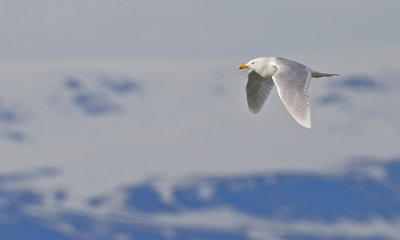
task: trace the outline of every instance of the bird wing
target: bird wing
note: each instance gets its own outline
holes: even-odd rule
[[[260,75],[253,70],[248,71],[248,80],[246,86],[247,100],[250,111],[254,113],[258,113],[262,107],[270,92],[274,85],[273,79],[271,77],[267,78],[265,78]]]
[[[309,69],[305,66],[299,63],[292,61],[284,59],[279,59],[276,63],[277,70],[272,77],[273,80],[277,86],[278,92],[279,95],[287,109],[294,119],[303,126],[307,128],[311,128],[310,107],[310,98],[307,92],[311,77],[311,73]]]

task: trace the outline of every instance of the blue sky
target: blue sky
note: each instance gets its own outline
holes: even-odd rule
[[[400,72],[398,57],[400,53],[400,33],[396,30],[398,1],[325,1],[321,0],[271,1],[44,1],[5,1],[0,1],[0,115],[0,239],[108,239],[119,240],[150,239],[194,239],[287,240],[320,239],[338,240],[357,239],[398,239],[400,222],[399,188],[400,154],[399,149],[400,115],[397,110]],[[255,115],[248,110],[245,94],[246,72],[238,70],[236,66],[258,56],[279,56],[297,60],[318,71],[339,73],[341,77],[313,80],[310,85],[312,129],[304,129],[291,118],[274,89],[260,113]]]

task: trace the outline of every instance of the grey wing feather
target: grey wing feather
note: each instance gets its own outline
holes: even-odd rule
[[[273,79],[271,78],[265,78],[260,75],[253,70],[250,70],[248,74],[248,80],[246,86],[246,88],[247,100],[250,111],[254,113],[258,113],[264,104],[270,92],[274,85]]]
[[[310,82],[311,76],[311,71],[305,66],[299,63],[292,61],[284,59],[278,59],[276,64],[278,69],[276,73],[272,77],[272,78],[277,86],[279,95],[286,107],[289,112],[296,121],[302,125],[307,128],[311,128],[310,105],[310,99],[307,90]]]

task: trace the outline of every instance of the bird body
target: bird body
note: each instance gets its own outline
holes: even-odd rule
[[[239,69],[248,68],[252,69],[248,73],[248,80],[246,86],[247,100],[250,111],[256,113],[260,111],[263,105],[274,85],[277,86],[279,96],[289,112],[296,121],[306,128],[311,128],[310,105],[310,98],[307,92],[311,78],[338,76],[337,74],[333,74],[317,72],[302,64],[288,59],[277,57],[260,57],[252,60],[245,64],[238,67]]]

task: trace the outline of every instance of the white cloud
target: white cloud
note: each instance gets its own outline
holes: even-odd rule
[[[220,231],[234,233],[243,233],[252,239],[262,240],[267,239],[285,240],[285,236],[291,235],[298,236],[310,236],[328,239],[335,237],[360,238],[362,239],[371,237],[375,237],[391,239],[397,239],[400,233],[400,219],[394,220],[387,220],[380,218],[374,217],[364,220],[356,220],[345,218],[331,221],[311,220],[286,220],[272,219],[256,217],[237,212],[231,209],[222,207],[222,208],[205,209],[196,211],[189,211],[178,214],[161,214],[157,216],[153,216],[154,221],[178,228]]]
[[[197,192],[199,199],[206,200],[210,200],[213,196],[215,190],[211,184],[201,183],[197,188]]]
[[[343,217],[332,220],[325,220],[316,218],[300,219],[275,218],[250,215],[235,210],[231,208],[222,206],[168,213],[143,213],[123,210],[107,212],[79,211],[75,212],[65,208],[51,208],[44,206],[31,206],[25,209],[25,213],[42,220],[52,228],[71,236],[83,236],[88,237],[114,235],[117,239],[130,237],[123,233],[113,233],[113,225],[117,225],[151,227],[154,233],[158,232],[167,237],[175,237],[175,232],[180,230],[191,231],[217,232],[231,234],[243,234],[250,239],[259,240],[269,239],[284,240],[289,236],[311,236],[326,239],[333,239],[338,237],[362,239],[374,237],[393,240],[397,239],[400,232],[400,216],[388,219],[374,216],[359,220],[348,217]],[[62,217],[64,213],[79,216],[88,217],[87,225],[91,227],[83,232],[77,229]]]
[[[313,129],[302,129],[289,115],[274,91],[261,112],[256,115],[251,114],[247,107],[245,96],[246,73],[237,71],[236,65],[249,59],[239,57],[235,59],[122,59],[37,62],[3,62],[0,67],[0,96],[4,99],[20,102],[31,114],[22,127],[33,139],[31,143],[20,145],[1,138],[2,153],[0,174],[23,172],[44,167],[52,167],[58,171],[49,178],[33,177],[24,181],[10,183],[9,187],[30,189],[46,195],[45,206],[56,211],[73,211],[106,215],[123,207],[123,193],[121,186],[134,186],[150,180],[157,188],[166,202],[173,202],[173,188],[203,177],[240,176],[259,173],[302,172],[325,174],[337,174],[346,171],[352,158],[361,155],[385,160],[399,155],[398,145],[399,137],[396,127],[390,119],[378,118],[373,121],[361,119],[350,123],[355,131],[338,131],[350,122],[346,112],[312,104]],[[81,114],[69,101],[63,80],[65,76],[79,76],[96,91],[96,84],[90,85],[98,73],[113,76],[128,76],[140,80],[145,90],[140,98],[134,95],[112,98],[125,109],[121,114],[93,117]],[[341,56],[332,53],[330,58],[315,54],[303,55],[302,60],[313,68],[324,71],[342,69],[344,75],[359,71],[374,75],[378,69],[370,69],[369,53],[360,54],[361,58],[352,65],[351,52],[343,52]],[[398,85],[395,86],[383,96],[357,95],[359,103],[363,103],[372,111],[380,111],[384,99],[396,99]],[[330,90],[327,82],[337,79],[321,80],[312,81],[310,91],[313,99]],[[110,198],[104,206],[95,209],[87,203],[90,198],[104,195]],[[386,60],[379,66],[394,66],[393,60],[398,56],[399,48],[386,50]],[[71,111],[67,114],[48,102],[56,95]],[[223,97],[214,94],[213,88],[217,82],[227,87]],[[378,178],[385,176],[378,168],[367,168],[365,172]],[[67,197],[62,202],[54,200],[54,193],[62,188]],[[206,188],[198,192],[205,198],[212,197],[212,188]],[[225,75],[216,77],[214,71],[219,68],[225,69]],[[252,187],[250,183],[240,185],[238,189]],[[232,225],[221,225],[222,229],[230,229]],[[377,96],[383,100],[376,101]],[[332,126],[340,127],[333,130]]]

